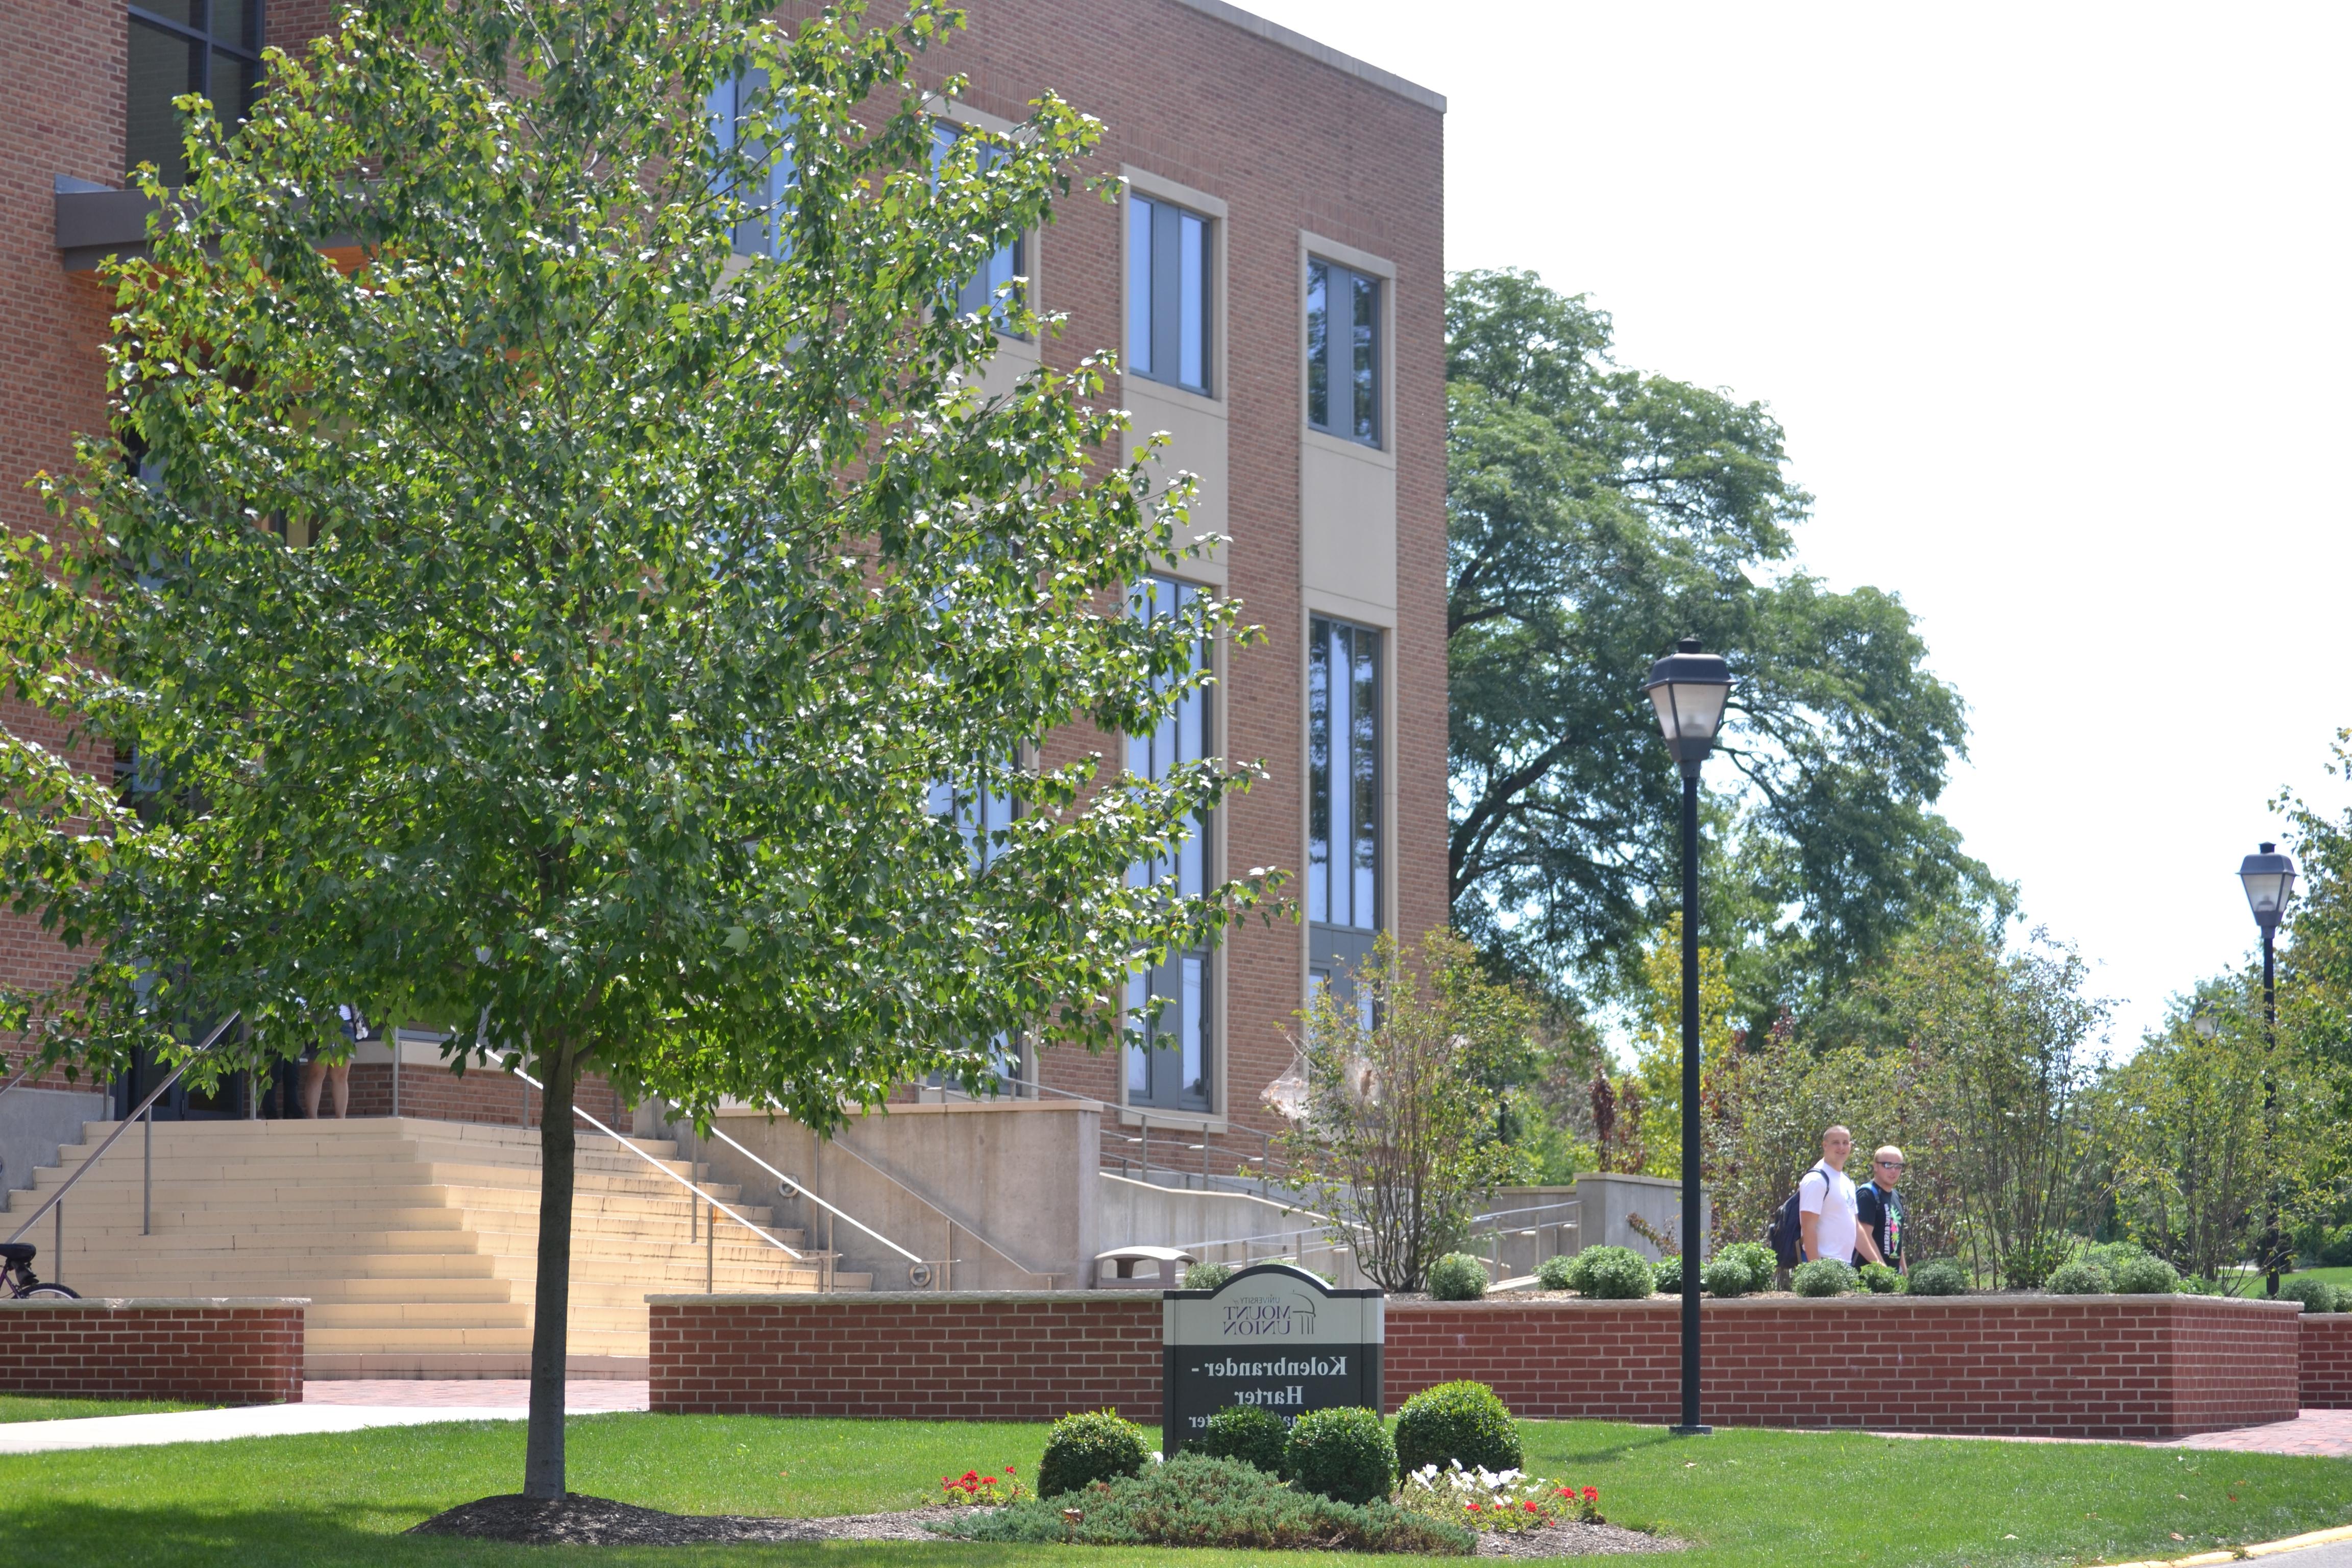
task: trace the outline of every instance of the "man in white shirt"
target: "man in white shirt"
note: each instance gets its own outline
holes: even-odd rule
[[[1804,1258],[1809,1261],[1826,1258],[1851,1264],[1883,1261],[1874,1238],[1856,1220],[1856,1184],[1843,1173],[1853,1150],[1853,1136],[1846,1127],[1834,1125],[1826,1130],[1822,1140],[1822,1159],[1800,1180],[1799,1214]]]

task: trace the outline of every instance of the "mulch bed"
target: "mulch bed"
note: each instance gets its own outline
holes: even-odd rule
[[[1571,1522],[1524,1532],[1488,1532],[1479,1534],[1475,1555],[1480,1557],[1536,1558],[1663,1552],[1684,1550],[1687,1543],[1669,1537],[1653,1535],[1614,1525]]]
[[[414,1526],[405,1533],[459,1537],[535,1545],[667,1545],[863,1540],[940,1541],[925,1525],[954,1515],[954,1509],[929,1508],[877,1514],[796,1519],[732,1516],[681,1516],[595,1497],[568,1493],[560,1500],[532,1500],[517,1493],[490,1497],[458,1506]],[[1681,1542],[1613,1526],[1572,1523],[1516,1534],[1481,1534],[1477,1556],[1527,1558],[1633,1553],[1679,1550]]]
[[[516,1493],[491,1497],[457,1506],[412,1527],[406,1533],[453,1536],[539,1545],[653,1545],[807,1542],[827,1540],[939,1540],[924,1525],[952,1514],[947,1508],[928,1508],[888,1513],[800,1519],[730,1516],[681,1516],[595,1497],[567,1493],[560,1500],[533,1500]]]

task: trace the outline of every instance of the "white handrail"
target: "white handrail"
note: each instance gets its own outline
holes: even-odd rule
[[[923,1264],[925,1260],[827,1201],[796,1179],[782,1173],[714,1125],[710,1129],[711,1135],[723,1142],[766,1172],[792,1193],[816,1204],[836,1217],[845,1221],[914,1264]]]
[[[673,1181],[687,1188],[723,1214],[797,1261],[807,1261],[808,1257],[787,1245],[700,1188],[696,1183],[671,1171],[667,1164],[646,1152],[629,1139],[621,1135],[575,1104],[573,1112],[598,1131],[606,1134]],[[543,1086],[522,1070],[519,1065],[508,1069],[530,1087],[544,1091]]]

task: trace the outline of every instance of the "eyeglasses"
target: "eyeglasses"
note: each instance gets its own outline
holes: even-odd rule
[[[1906,1169],[1906,1163],[1899,1160],[1874,1160],[1874,1163],[1879,1167],[1896,1170]]]

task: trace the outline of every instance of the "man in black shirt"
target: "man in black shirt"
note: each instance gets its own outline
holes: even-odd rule
[[[1896,1190],[1906,1165],[1902,1150],[1887,1145],[1877,1150],[1873,1157],[1870,1181],[1858,1189],[1855,1205],[1856,1223],[1870,1234],[1885,1263],[1900,1271],[1907,1271],[1904,1252],[1905,1207]]]

